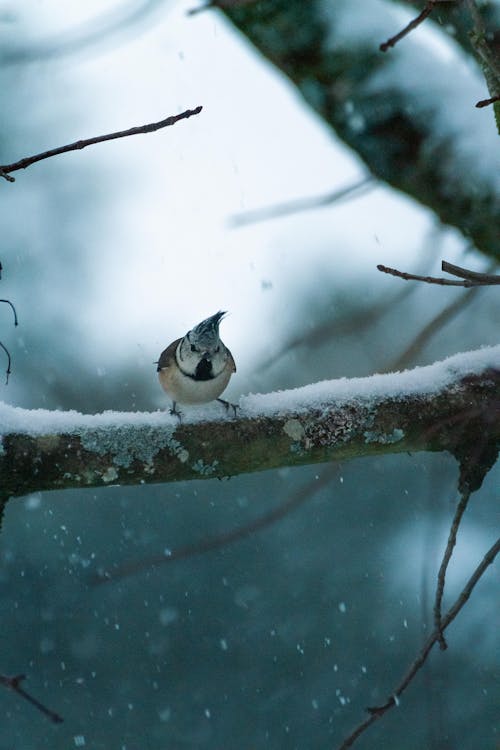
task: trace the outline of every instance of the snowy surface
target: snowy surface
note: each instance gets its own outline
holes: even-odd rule
[[[458,354],[431,365],[401,372],[382,374],[361,378],[342,378],[337,380],[320,382],[296,389],[266,394],[251,395],[241,399],[241,407],[244,414],[250,416],[278,414],[285,411],[306,411],[310,408],[319,407],[333,400],[340,405],[354,400],[366,402],[379,400],[387,397],[402,398],[418,394],[425,395],[437,393],[467,374],[482,373],[486,368],[500,368],[500,345]]]
[[[319,408],[333,401],[340,404],[356,400],[366,403],[388,397],[397,398],[418,394],[427,395],[439,392],[465,375],[484,372],[488,368],[500,369],[500,345],[455,355],[440,362],[399,373],[378,374],[368,377],[323,381],[300,388],[263,394],[251,394],[241,398],[239,404],[241,417],[278,416],[291,412],[304,412],[312,408]],[[166,412],[157,411],[152,413],[108,411],[93,415],[70,411],[27,410],[0,402],[0,436],[12,433],[34,435],[61,434],[77,434],[83,431],[135,427],[165,428],[170,433],[178,423],[177,419]],[[183,423],[190,423],[211,420],[230,419],[221,405],[214,403],[190,409],[183,407]]]

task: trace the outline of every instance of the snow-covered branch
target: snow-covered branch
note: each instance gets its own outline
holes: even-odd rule
[[[258,49],[293,82],[306,101],[366,163],[373,174],[427,206],[445,223],[455,226],[483,252],[500,258],[500,240],[496,228],[500,219],[500,159],[497,134],[491,111],[475,109],[476,102],[489,94],[483,77],[470,56],[449,37],[448,49],[444,43],[444,34],[431,18],[388,53],[380,52],[379,45],[404,26],[414,15],[413,10],[388,0],[364,0],[362,4],[344,0],[316,0],[306,3],[301,0],[278,0],[272,3],[248,3],[225,8],[224,12]]]
[[[457,355],[433,365],[404,372],[322,382],[293,390],[241,397],[237,419],[226,415],[218,404],[212,404],[185,415],[182,424],[165,412],[143,413],[106,412],[89,416],[75,412],[28,410],[0,403],[0,481],[2,501],[31,491],[92,486],[147,483],[228,476],[278,467],[353,458],[371,454],[423,450],[450,450],[460,462],[462,487],[477,488],[495,459],[500,433],[500,346]]]

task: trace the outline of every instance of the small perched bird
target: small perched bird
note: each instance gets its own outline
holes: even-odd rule
[[[176,404],[202,404],[216,399],[228,409],[231,405],[236,415],[236,406],[219,397],[228,384],[232,373],[236,372],[236,366],[231,353],[219,337],[219,323],[226,313],[219,311],[195,326],[183,337],[172,342],[161,354],[157,364],[158,375],[161,386],[174,402],[169,412],[181,417]]]

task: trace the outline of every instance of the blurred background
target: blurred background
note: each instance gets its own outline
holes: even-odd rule
[[[438,223],[435,213],[378,180],[343,200],[319,206],[322,198],[366,179],[367,168],[300,96],[297,89],[252,46],[218,9],[189,15],[197,0],[144,2],[33,0],[3,3],[0,10],[1,164],[76,140],[152,122],[202,104],[202,113],[165,130],[99,145],[50,159],[15,173],[16,183],[0,182],[2,296],[16,304],[20,326],[14,330],[8,306],[1,305],[0,338],[12,355],[12,375],[0,398],[26,408],[133,411],[168,408],[153,365],[163,347],[219,308],[230,312],[220,330],[239,367],[226,394],[231,401],[246,393],[291,388],[326,378],[359,376],[421,364],[498,341],[499,293],[412,285],[378,273],[377,263],[439,276],[441,258],[483,271],[494,266],[457,230]],[[344,465],[294,468],[217,481],[37,494],[8,503],[0,540],[3,632],[0,673],[28,673],[27,688],[65,717],[57,727],[11,693],[0,693],[0,748],[66,748],[309,748],[336,747],[369,705],[384,702],[416,654],[431,625],[435,579],[456,501],[457,467],[451,456],[419,454],[357,460]],[[434,654],[399,706],[358,742],[360,747],[499,748],[499,649],[494,626],[499,570],[490,570],[449,632],[449,651]],[[445,603],[451,602],[498,533],[498,470],[494,468],[469,506],[450,571]],[[147,564],[148,557],[198,543],[251,522],[302,490],[306,500],[282,520],[233,544],[156,567]],[[481,73],[440,28],[430,22],[418,32],[422,41],[456,64],[472,103],[486,95]],[[145,566],[134,575],[93,586],[92,574],[142,560]],[[494,137],[493,115],[471,108],[471,129],[476,116]],[[376,26],[372,34],[374,49],[384,38]],[[398,22],[412,15],[398,7]],[[303,200],[319,204],[303,211]]]

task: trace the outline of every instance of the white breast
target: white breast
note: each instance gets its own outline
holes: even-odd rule
[[[212,379],[204,381],[196,381],[189,377],[184,375],[177,366],[172,365],[162,370],[158,373],[159,380],[163,388],[173,401],[183,404],[196,404],[207,403],[214,400],[220,396],[226,387],[230,379],[232,373],[229,368],[224,369],[219,375]]]

